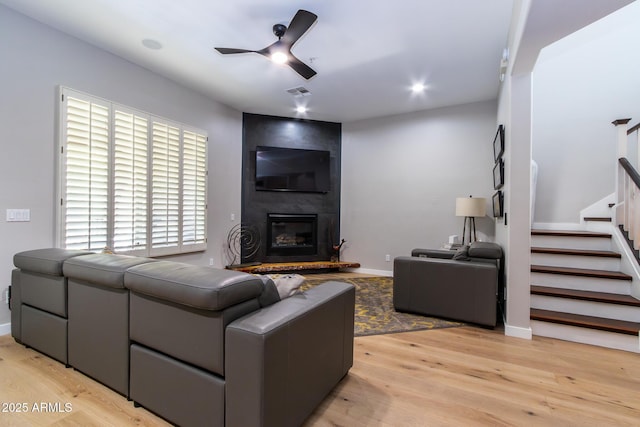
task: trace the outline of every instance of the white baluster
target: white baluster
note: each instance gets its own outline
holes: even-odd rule
[[[618,191],[619,188],[624,189],[626,175],[624,170],[618,163],[616,169],[617,173],[616,184],[615,200],[615,204],[613,212],[614,216],[615,224],[617,226],[624,223],[624,215],[625,211],[624,198],[624,191]]]
[[[631,185],[633,189],[633,199],[632,203],[633,207],[633,215],[631,219],[633,233],[629,232],[629,236],[633,241],[634,249],[640,249],[640,203],[639,190],[637,186],[631,181]]]
[[[628,232],[630,240],[632,239],[635,233],[635,220],[634,222],[635,214],[635,187],[632,181],[628,179],[627,188],[627,199],[628,213],[625,219],[625,228]]]
[[[616,225],[622,224],[624,229],[628,232],[629,224],[629,220],[630,208],[628,188],[628,176],[624,170],[620,165],[618,161],[619,158],[626,157],[628,152],[627,125],[631,118],[627,119],[619,119],[612,122],[616,127],[617,133],[617,146],[616,167],[617,175],[615,181],[616,186],[615,191],[617,205],[615,209],[615,216],[617,221]]]
[[[632,147],[637,151],[637,158],[636,163],[637,164],[633,165],[636,170],[640,169],[640,131],[636,130],[631,135],[626,138],[629,143],[634,145],[636,147]]]
[[[622,181],[622,185],[620,188],[620,200],[622,201],[622,205],[620,208],[622,218],[620,219],[620,223],[625,231],[629,231],[629,175],[626,174],[624,169],[620,166],[621,173],[623,176]]]

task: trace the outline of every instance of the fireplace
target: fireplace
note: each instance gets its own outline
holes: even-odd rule
[[[267,216],[267,236],[266,253],[270,256],[274,255],[285,256],[316,255],[318,251],[317,226],[317,214],[279,214],[269,213]]]

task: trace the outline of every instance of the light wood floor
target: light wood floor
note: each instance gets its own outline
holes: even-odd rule
[[[539,337],[529,340],[505,337],[503,332],[471,327],[454,328],[355,338],[354,368],[325,400],[304,426],[603,426],[640,425],[640,357],[636,354]],[[7,334],[0,339],[0,425],[35,426],[91,426],[168,425],[142,408],[136,408],[123,397],[74,370],[17,343]],[[15,408],[19,403],[26,403],[27,412],[4,412]]]

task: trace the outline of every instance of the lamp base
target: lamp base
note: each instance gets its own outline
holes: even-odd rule
[[[476,217],[471,217],[467,216],[464,220],[463,227],[462,241],[462,245],[465,245],[466,239],[467,229],[466,227],[468,221],[469,223],[469,243],[473,243],[473,242],[477,241],[475,218]],[[473,241],[472,238],[472,232],[473,234]]]

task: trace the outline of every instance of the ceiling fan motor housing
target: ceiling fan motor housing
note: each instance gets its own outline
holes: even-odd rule
[[[285,25],[281,24],[277,24],[273,25],[273,32],[276,37],[281,38],[285,33],[287,29],[287,28]]]

